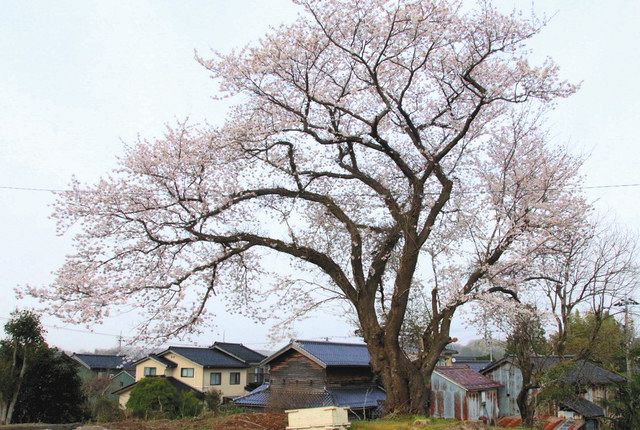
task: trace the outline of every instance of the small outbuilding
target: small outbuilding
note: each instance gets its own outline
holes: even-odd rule
[[[490,379],[465,365],[437,366],[431,380],[432,397],[431,406],[431,416],[442,418],[452,418],[462,420],[483,420],[494,423],[498,416],[498,388],[502,385]]]
[[[600,427],[600,421],[604,416],[604,411],[602,407],[586,399],[578,397],[571,398],[568,398],[558,402],[558,416],[573,421],[579,421],[583,423],[582,430],[598,430]]]

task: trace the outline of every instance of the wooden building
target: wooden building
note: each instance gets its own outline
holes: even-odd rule
[[[247,407],[264,408],[279,410],[324,406],[341,406],[348,407],[355,412],[371,411],[377,409],[386,397],[370,367],[368,350],[365,344],[342,343],[296,340],[290,343],[263,361],[267,374],[265,375],[266,383],[253,392],[234,401],[238,405]]]

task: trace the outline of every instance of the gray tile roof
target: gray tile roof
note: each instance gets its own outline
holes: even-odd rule
[[[588,385],[607,385],[625,382],[625,378],[601,367],[592,362],[585,360],[578,360],[572,367],[571,369],[564,379],[564,381],[571,384]]]
[[[366,344],[361,344],[339,343],[315,341],[297,340],[294,343],[321,362],[328,366],[370,366],[370,356]]]
[[[477,372],[480,372],[492,363],[491,361],[487,360],[479,360],[475,357],[467,356],[457,356],[453,358],[454,364],[463,364],[469,367]]]
[[[172,351],[204,367],[213,368],[245,368],[249,366],[247,364],[227,354],[216,349],[192,347],[183,347],[171,346],[165,351],[159,355],[163,355],[168,352]]]
[[[532,357],[534,368],[545,371],[565,361],[570,367],[562,379],[562,382],[571,384],[588,385],[608,385],[625,382],[625,378],[617,374],[603,368],[588,360],[580,359],[572,362],[569,358],[564,358],[557,356],[544,356],[539,357]],[[512,357],[505,357],[492,363],[483,369],[482,373],[486,373],[508,362],[513,363]]]
[[[258,363],[265,359],[266,356],[251,349],[247,347],[240,343],[215,342],[213,346],[218,348],[248,363]]]
[[[87,367],[92,370],[121,370],[125,368],[129,368],[130,363],[126,362],[124,356],[99,354],[73,354],[71,357],[75,359]]]
[[[178,365],[176,363],[170,360],[156,354],[150,354],[149,357],[163,364],[168,368],[174,368]]]
[[[574,397],[576,398],[566,399],[559,402],[560,407],[563,409],[567,409],[575,412],[581,415],[586,418],[593,418],[600,417],[604,416],[604,412],[603,408],[583,398]]]

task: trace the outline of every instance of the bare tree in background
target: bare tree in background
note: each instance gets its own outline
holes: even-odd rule
[[[560,356],[564,355],[570,317],[575,310],[592,312],[597,321],[601,322],[603,317],[615,312],[614,305],[632,295],[637,281],[637,240],[630,234],[617,231],[610,226],[599,226],[595,223],[587,223],[584,228],[573,230],[561,230],[551,242],[549,254],[537,259],[532,274],[527,281],[537,284],[534,290],[543,291],[547,304],[555,322],[554,353]],[[592,342],[597,338],[599,325],[597,323],[592,335]]]

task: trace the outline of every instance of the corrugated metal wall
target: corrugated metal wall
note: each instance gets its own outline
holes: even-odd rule
[[[498,416],[515,416],[519,415],[519,409],[517,403],[517,396],[522,386],[522,375],[519,369],[509,363],[505,363],[492,371],[484,374],[490,378],[504,385],[498,389]]]
[[[496,389],[489,390],[482,392],[468,392],[459,386],[442,377],[436,373],[433,373],[431,382],[432,394],[432,405],[431,412],[434,417],[445,418],[453,418],[463,420],[477,420],[481,417],[486,417],[490,419],[497,418],[498,394]]]

